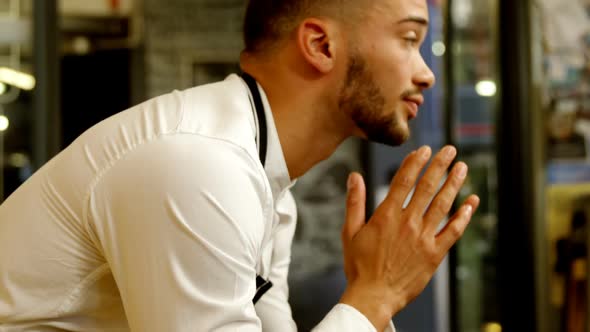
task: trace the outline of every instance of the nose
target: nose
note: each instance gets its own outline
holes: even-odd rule
[[[412,82],[422,90],[425,90],[433,87],[435,83],[436,79],[434,74],[425,62],[423,58],[420,55],[418,65]]]

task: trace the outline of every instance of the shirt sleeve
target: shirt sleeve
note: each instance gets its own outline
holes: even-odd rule
[[[286,332],[293,331],[297,331],[297,327],[292,317],[292,313],[288,299],[289,294],[288,281],[288,272],[291,259],[291,247],[296,225],[296,211],[295,202],[290,192],[287,192],[285,198],[277,204],[277,212],[279,220],[278,228],[273,238],[271,268],[269,279],[273,282],[273,286],[257,303],[255,307],[256,311],[262,322],[262,330],[265,332],[282,331]]]
[[[255,293],[256,263],[265,228],[267,196],[261,180],[260,167],[256,168],[245,152],[229,143],[195,135],[176,134],[162,137],[141,145],[122,156],[98,179],[89,202],[89,226],[110,267],[118,287],[131,331],[259,331],[262,325],[252,302]]]
[[[340,303],[336,305],[316,327],[311,332],[333,332],[377,332],[377,331],[373,324],[361,313],[353,307],[345,304]],[[395,328],[392,322],[390,322],[388,327],[386,327],[385,332],[396,332]]]
[[[279,331],[297,331],[297,327],[292,318],[288,297],[289,292],[287,280],[291,254],[291,246],[296,227],[296,204],[291,193],[287,192],[285,198],[278,204],[277,211],[280,219],[279,228],[273,239],[274,243],[272,259],[272,268],[270,278],[274,285],[260,300],[256,306],[256,310],[262,322],[262,330],[266,332]],[[376,331],[371,322],[361,313],[354,308],[344,304],[337,304],[313,331],[318,332],[349,332]],[[394,326],[391,322],[384,332],[395,332]]]

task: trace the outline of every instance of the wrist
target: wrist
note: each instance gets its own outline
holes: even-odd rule
[[[403,308],[402,302],[379,287],[375,287],[360,285],[354,285],[350,284],[346,289],[339,302],[345,304],[352,306],[366,317],[375,327],[379,331],[383,331],[389,324],[393,316]]]

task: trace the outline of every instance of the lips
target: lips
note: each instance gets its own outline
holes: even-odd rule
[[[409,118],[411,119],[416,117],[418,113],[418,108],[424,103],[424,99],[422,95],[414,95],[404,98],[404,102],[409,106]]]

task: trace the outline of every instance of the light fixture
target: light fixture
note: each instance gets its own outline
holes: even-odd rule
[[[490,80],[482,80],[476,84],[475,89],[478,94],[479,95],[485,97],[491,97],[496,95],[497,89],[496,83]]]
[[[18,168],[22,168],[26,166],[30,163],[30,161],[27,155],[23,153],[13,153],[8,156],[8,163],[12,166]]]
[[[79,55],[84,55],[89,53],[91,45],[89,40],[87,37],[81,36],[77,36],[79,37],[75,37],[72,41],[72,47],[75,53]]]
[[[0,115],[0,132],[2,132],[6,130],[9,126],[9,121],[7,117],[3,115]]]
[[[440,41],[437,41],[432,44],[432,52],[434,55],[439,57],[444,55],[446,51],[446,47],[444,43]]]
[[[32,75],[6,67],[0,67],[0,82],[12,85],[21,89],[26,90],[32,90],[35,86],[35,79]]]
[[[454,24],[459,28],[466,28],[469,24],[469,23],[474,11],[474,8],[471,0],[458,0],[452,2],[451,14],[454,20]]]
[[[502,325],[496,322],[490,322],[485,324],[484,323],[482,330],[485,332],[502,332]]]
[[[7,88],[6,84],[3,84],[5,83],[0,82],[0,95],[4,94],[5,92],[6,94]]]

